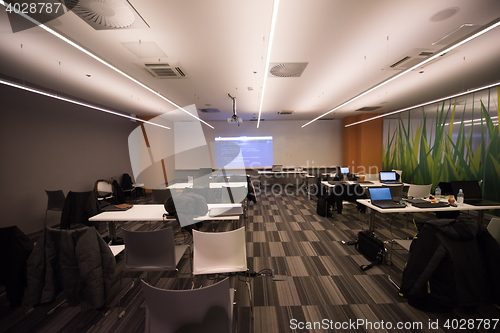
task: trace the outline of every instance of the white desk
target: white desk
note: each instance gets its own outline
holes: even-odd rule
[[[100,213],[88,219],[93,222],[122,222],[131,221],[144,222],[153,221],[157,222],[166,220],[164,204],[152,204],[150,205],[135,205],[127,211],[109,211]],[[193,220],[197,222],[208,221],[221,221],[219,220],[232,221],[239,220],[243,213],[243,208],[241,203],[236,203],[232,204],[208,204],[209,211],[212,207],[241,207],[241,215],[223,216],[218,216],[212,217],[210,216],[208,211],[206,215],[195,217]],[[116,235],[110,235],[111,238],[116,238]]]
[[[493,210],[500,209],[500,206],[476,206],[468,204],[464,204],[460,206],[455,207],[451,206],[447,207],[429,208],[418,208],[408,204],[405,208],[385,209],[381,208],[371,204],[371,200],[367,199],[359,199],[356,201],[362,204],[371,209],[369,221],[369,228],[372,232],[374,230],[375,216],[375,212],[383,213],[413,213],[430,212],[443,211],[441,212],[450,211],[478,211],[478,222],[481,224],[484,218],[484,210]]]
[[[309,175],[307,171],[297,171],[292,170],[288,171],[257,171],[260,179],[260,186],[262,187],[263,183],[265,185],[261,177],[282,179],[286,178],[289,179],[289,176],[292,175],[297,179],[297,174],[302,180],[301,184],[297,180],[296,184],[297,188],[305,185],[306,191],[310,200],[309,179],[316,178],[312,175]]]
[[[380,182],[381,181],[370,181],[370,183],[366,183],[362,182],[361,183],[354,181],[338,181],[338,183],[350,184],[351,185],[358,184],[362,187],[367,187],[365,188],[372,187],[393,186],[399,186],[404,185],[402,186],[407,186],[410,184],[402,183],[388,184]],[[322,181],[322,184],[328,187],[333,187],[337,184],[330,184],[329,181]]]
[[[247,187],[247,182],[218,182],[214,183],[210,183],[209,186],[212,189],[219,189],[225,187]],[[187,183],[179,183],[173,184],[168,186],[167,189],[178,189],[193,188],[193,183],[189,183],[185,182]]]

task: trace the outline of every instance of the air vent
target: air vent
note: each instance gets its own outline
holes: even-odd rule
[[[250,119],[250,121],[258,121],[258,119],[257,118],[254,118]],[[260,121],[265,121],[265,119],[260,119]]]
[[[277,114],[283,115],[287,114],[287,115],[295,113],[294,112],[294,110],[281,110],[283,111],[278,111]]]
[[[410,68],[416,65],[434,55],[435,51],[434,50],[414,49],[408,52],[401,57],[395,62],[389,66],[391,69],[398,70],[405,70]]]
[[[391,68],[395,68],[394,67],[398,66],[409,59],[411,58],[408,56],[407,56],[403,58],[390,66]]]
[[[73,12],[96,30],[120,29],[135,28],[149,28],[147,24],[128,1],[116,0],[66,0],[65,3],[68,8],[72,8]]]
[[[300,77],[303,72],[308,64],[309,63],[270,63],[270,77],[279,77],[283,78],[294,77]]]
[[[424,52],[426,51],[422,52],[418,55],[424,57],[429,57],[433,55],[435,53],[433,52]]]
[[[143,68],[155,78],[164,79],[171,79],[184,78],[186,77],[186,73],[178,63],[169,63],[164,62],[160,63],[136,63],[138,66]]]
[[[216,108],[205,108],[203,109],[199,109],[200,112],[209,113],[220,113],[220,110]]]
[[[354,110],[356,111],[373,111],[380,108],[380,106],[370,106],[366,107],[363,107],[359,109]]]

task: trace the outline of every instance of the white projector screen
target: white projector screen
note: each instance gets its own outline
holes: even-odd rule
[[[273,165],[273,140],[272,136],[242,136],[238,137],[215,137],[215,160],[216,168],[247,167],[268,167]]]

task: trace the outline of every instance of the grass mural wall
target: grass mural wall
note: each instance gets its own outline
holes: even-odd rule
[[[490,89],[423,107],[399,114],[397,119],[385,119],[382,167],[385,170],[397,169],[403,171],[402,178],[404,182],[415,184],[433,184],[433,190],[440,181],[465,180],[483,180],[482,187],[484,197],[491,200],[500,201],[500,144],[498,120],[498,98],[500,94],[500,86]]]

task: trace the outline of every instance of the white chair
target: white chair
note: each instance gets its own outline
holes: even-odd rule
[[[365,174],[365,179],[363,180],[368,181],[378,181],[379,179],[379,174]]]
[[[403,171],[402,170],[398,170],[392,169],[392,171],[395,171],[399,176],[398,180],[403,181],[401,180],[402,174]]]
[[[432,187],[432,184],[426,185],[417,185],[411,184],[409,185],[408,194],[407,192],[408,197],[418,198],[422,198],[430,196],[430,192]]]
[[[229,182],[229,186],[223,185],[222,188],[221,203],[241,203],[242,205],[244,218],[246,218],[247,214],[248,202],[247,197],[248,191],[247,187],[243,185],[241,186],[231,186]]]
[[[177,266],[185,252],[191,246],[187,245],[175,245],[174,233],[172,227],[151,231],[137,231],[123,230],[125,246],[125,251],[123,272],[134,271],[177,271]],[[119,313],[119,318],[123,317],[125,310]],[[135,282],[133,281],[131,286],[124,295],[134,286]],[[120,277],[120,291],[121,289],[121,279]]]
[[[487,229],[488,231],[499,244],[500,246],[500,218],[496,217],[497,218],[492,218],[489,223]]]
[[[153,287],[142,280],[142,289],[144,294],[146,307],[145,332],[147,333],[202,332],[225,333],[232,332],[233,303],[234,295],[234,289],[229,289],[229,279],[225,278],[224,280],[209,286],[203,288],[188,290],[166,290]]]
[[[193,275],[199,275],[238,272],[247,272],[246,240],[245,239],[245,226],[238,229],[226,232],[210,233],[193,230]],[[246,281],[253,317],[253,305],[249,281]]]
[[[111,182],[107,180],[97,180],[95,184],[94,189],[97,193],[98,200],[105,200],[109,199],[113,197],[113,187]]]
[[[223,185],[222,188],[221,203],[241,203],[243,204],[247,196],[248,191],[246,187],[247,186],[241,185],[243,186],[231,186],[229,182],[229,186]]]
[[[50,191],[45,190],[47,194],[48,200],[45,217],[44,227],[48,226],[47,225],[47,213],[49,210],[62,212],[64,206],[65,198],[64,192],[62,190]]]

